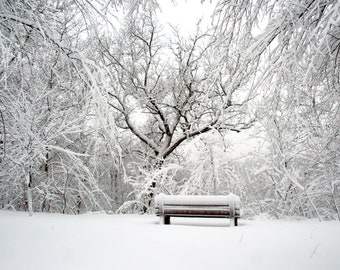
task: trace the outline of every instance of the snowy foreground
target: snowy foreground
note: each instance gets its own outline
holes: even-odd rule
[[[227,219],[210,219],[172,218],[172,225],[160,225],[158,219],[154,216],[122,215],[88,214],[77,216],[38,213],[30,217],[26,213],[2,211],[0,215],[0,268],[4,270],[55,270],[77,269],[86,270],[158,269],[188,269],[203,270],[250,269],[273,270],[282,269],[289,270],[318,269],[331,270],[340,269],[340,222],[296,221],[275,221],[263,219],[252,221],[240,220],[240,227],[230,227]]]

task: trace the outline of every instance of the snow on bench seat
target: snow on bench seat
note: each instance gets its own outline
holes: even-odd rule
[[[234,218],[234,225],[237,226],[237,218],[241,217],[240,208],[240,197],[231,193],[226,196],[211,196],[179,195],[169,195],[161,194],[155,197],[155,205],[156,215],[164,219],[164,224],[170,224],[170,217],[196,217],[219,218]]]

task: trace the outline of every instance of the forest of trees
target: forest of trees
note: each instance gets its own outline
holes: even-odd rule
[[[267,0],[228,0],[210,1],[216,5],[209,24],[197,21],[196,28],[187,37],[174,25],[169,32],[161,22],[162,10],[157,0],[63,0],[2,0],[0,7],[0,209],[24,210],[30,212],[52,212],[73,214],[91,211],[105,211],[111,213],[153,213],[153,197],[161,192],[168,194],[226,194],[233,192],[241,197],[245,216],[250,217],[262,213],[278,218],[289,216],[316,217],[321,220],[340,219],[340,2],[336,0],[271,1]],[[245,131],[247,136],[259,138],[263,146],[244,155],[235,155],[236,148],[226,139],[226,135],[241,136]]]

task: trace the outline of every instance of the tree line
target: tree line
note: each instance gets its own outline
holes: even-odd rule
[[[183,36],[175,25],[170,33],[165,31],[159,19],[163,12],[157,0],[105,1],[68,0],[64,1],[4,1],[0,2],[1,67],[0,71],[0,208],[30,211],[40,211],[77,214],[88,211],[129,212],[152,212],[153,197],[160,192],[171,194],[223,194],[232,192],[241,196],[246,214],[250,216],[262,213],[277,217],[291,216],[316,217],[320,219],[339,219],[340,147],[339,127],[340,7],[336,0],[300,1],[214,1],[215,9],[208,26],[198,21],[195,29],[187,36]],[[225,135],[229,133],[240,134],[246,132],[262,139],[264,147],[241,157],[235,157]],[[112,21],[117,20],[117,10],[125,16],[119,16],[119,27]]]

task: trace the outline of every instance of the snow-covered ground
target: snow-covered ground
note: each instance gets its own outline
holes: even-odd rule
[[[336,270],[340,269],[340,222],[296,221],[275,221],[264,219],[257,219],[253,221],[241,220],[239,227],[230,227],[227,219],[208,219],[172,218],[172,225],[160,225],[158,219],[154,216],[88,214],[76,216],[37,213],[30,217],[25,213],[2,211],[0,215],[0,269],[7,270],[62,270],[73,269],[90,270],[97,269],[101,270],[146,269],[171,269],[180,270],[184,269],[207,270],[227,269],[296,270],[313,269]]]

